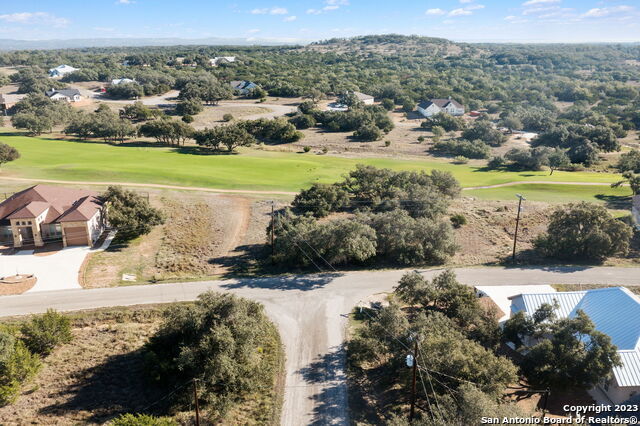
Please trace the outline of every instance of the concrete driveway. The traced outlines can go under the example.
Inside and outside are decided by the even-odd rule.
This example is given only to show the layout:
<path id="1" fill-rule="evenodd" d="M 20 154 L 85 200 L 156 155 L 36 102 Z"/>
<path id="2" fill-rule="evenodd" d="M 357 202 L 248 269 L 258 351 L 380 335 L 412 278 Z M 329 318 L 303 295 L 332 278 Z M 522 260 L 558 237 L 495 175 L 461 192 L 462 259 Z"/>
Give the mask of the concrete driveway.
<path id="1" fill-rule="evenodd" d="M 12 255 L 0 255 L 0 276 L 9 276 L 17 274 L 33 274 L 37 279 L 36 284 L 26 293 L 61 290 L 78 289 L 82 288 L 79 282 L 79 274 L 82 264 L 89 253 L 96 251 L 104 250 L 111 242 L 113 235 L 109 235 L 101 247 L 94 249 L 84 246 L 64 248 L 58 252 L 34 254 L 33 250 L 24 250 Z"/>
<path id="2" fill-rule="evenodd" d="M 34 254 L 32 250 L 24 250 L 12 255 L 0 255 L 0 275 L 5 276 L 20 274 L 32 274 L 36 276 L 37 282 L 28 292 L 60 290 L 81 288 L 78 278 L 79 269 L 90 250 L 89 247 L 71 247 L 52 254 Z"/>

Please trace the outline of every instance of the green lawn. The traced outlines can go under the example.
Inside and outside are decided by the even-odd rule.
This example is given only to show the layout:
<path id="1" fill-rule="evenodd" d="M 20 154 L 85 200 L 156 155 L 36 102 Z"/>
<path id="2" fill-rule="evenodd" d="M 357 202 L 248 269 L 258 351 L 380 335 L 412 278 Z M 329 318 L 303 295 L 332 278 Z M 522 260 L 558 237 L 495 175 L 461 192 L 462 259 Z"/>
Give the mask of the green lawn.
<path id="1" fill-rule="evenodd" d="M 562 185 L 540 184 L 523 184 L 505 187 L 486 189 L 464 191 L 463 195 L 489 200 L 516 199 L 515 194 L 521 194 L 525 196 L 527 200 L 536 201 L 556 202 L 559 203 L 570 201 L 598 201 L 607 203 L 609 207 L 614 208 L 631 209 L 631 191 L 629 187 L 616 188 L 612 188 L 606 185 L 598 186 Z"/>
<path id="2" fill-rule="evenodd" d="M 333 182 L 360 163 L 396 169 L 419 170 L 439 169 L 451 171 L 465 187 L 490 185 L 518 181 L 612 182 L 618 180 L 618 175 L 603 173 L 577 172 L 556 172 L 552 177 L 546 172 L 514 172 L 492 171 L 469 165 L 455 165 L 442 161 L 381 159 L 377 158 L 355 159 L 323 155 L 274 152 L 246 149 L 237 155 L 200 155 L 180 153 L 173 149 L 151 147 L 115 146 L 99 143 L 86 143 L 55 139 L 44 137 L 36 138 L 0 132 L 0 140 L 17 148 L 23 156 L 18 160 L 3 166 L 3 173 L 13 176 L 41 179 L 151 183 L 231 189 L 245 189 L 295 191 L 308 186 L 314 182 Z M 579 197 L 592 197 L 588 195 L 612 191 L 606 187 L 589 188 L 549 186 L 539 185 L 535 191 L 550 196 L 561 198 L 573 196 L 575 190 Z M 486 197 L 511 198 L 516 187 L 482 190 Z M 534 188 L 527 185 L 528 190 L 518 189 L 524 192 Z"/>

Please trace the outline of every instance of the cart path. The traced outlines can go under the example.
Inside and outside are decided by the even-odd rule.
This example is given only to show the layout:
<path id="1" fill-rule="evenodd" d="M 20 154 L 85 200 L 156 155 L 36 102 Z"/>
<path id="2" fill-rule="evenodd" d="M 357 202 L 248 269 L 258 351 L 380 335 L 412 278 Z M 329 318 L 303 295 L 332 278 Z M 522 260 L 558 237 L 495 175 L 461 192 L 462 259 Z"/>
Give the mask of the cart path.
<path id="1" fill-rule="evenodd" d="M 297 192 L 293 192 L 273 190 L 254 190 L 232 189 L 223 189 L 204 187 L 185 186 L 161 184 L 144 183 L 122 182 L 110 182 L 88 181 L 78 181 L 58 180 L 48 179 L 26 178 L 4 176 L 0 176 L 0 180 L 6 180 L 26 182 L 33 182 L 78 185 L 97 185 L 101 186 L 118 185 L 134 187 L 142 187 L 164 189 L 168 189 L 222 193 L 254 194 L 257 195 L 265 194 L 284 195 L 297 195 Z"/>
<path id="2" fill-rule="evenodd" d="M 63 184 L 78 185 L 97 185 L 101 186 L 116 185 L 135 187 L 144 187 L 151 188 L 209 192 L 220 193 L 266 195 L 264 194 L 295 196 L 298 192 L 274 190 L 256 190 L 234 189 L 227 189 L 161 184 L 145 183 L 123 182 L 78 181 L 58 180 L 48 179 L 26 178 L 4 176 L 0 176 L 0 180 L 5 180 L 27 182 L 33 182 Z M 463 191 L 474 190 L 488 189 L 520 185 L 537 184 L 560 185 L 597 186 L 610 186 L 610 183 L 598 182 L 573 182 L 551 181 L 516 181 L 492 185 L 482 186 L 466 187 L 462 188 Z M 621 186 L 629 186 L 627 183 Z"/>

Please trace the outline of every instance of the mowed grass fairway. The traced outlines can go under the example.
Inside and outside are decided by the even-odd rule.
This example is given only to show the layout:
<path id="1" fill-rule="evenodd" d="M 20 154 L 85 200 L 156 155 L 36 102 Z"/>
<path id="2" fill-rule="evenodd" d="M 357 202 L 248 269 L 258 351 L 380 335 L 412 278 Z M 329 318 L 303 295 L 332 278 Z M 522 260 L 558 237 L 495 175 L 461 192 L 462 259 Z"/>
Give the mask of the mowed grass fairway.
<path id="1" fill-rule="evenodd" d="M 330 183 L 338 180 L 359 163 L 400 170 L 427 170 L 435 169 L 451 171 L 464 187 L 471 187 L 530 181 L 589 182 L 611 183 L 620 179 L 618 174 L 579 172 L 556 172 L 551 176 L 546 172 L 520 172 L 494 171 L 470 165 L 455 165 L 444 161 L 426 160 L 408 160 L 377 158 L 348 158 L 326 155 L 289 153 L 244 149 L 237 155 L 202 155 L 182 153 L 175 149 L 158 147 L 117 146 L 100 143 L 88 143 L 43 137 L 28 137 L 13 133 L 0 133 L 0 141 L 16 147 L 21 152 L 21 158 L 2 167 L 2 175 L 28 178 L 96 182 L 128 182 L 245 190 L 297 191 L 316 182 Z M 511 198 L 515 192 L 529 189 L 558 201 L 570 199 L 594 199 L 598 194 L 611 195 L 627 195 L 631 192 L 626 188 L 613 190 L 607 186 L 549 185 L 536 184 L 491 189 L 474 190 L 468 193 L 484 198 Z"/>

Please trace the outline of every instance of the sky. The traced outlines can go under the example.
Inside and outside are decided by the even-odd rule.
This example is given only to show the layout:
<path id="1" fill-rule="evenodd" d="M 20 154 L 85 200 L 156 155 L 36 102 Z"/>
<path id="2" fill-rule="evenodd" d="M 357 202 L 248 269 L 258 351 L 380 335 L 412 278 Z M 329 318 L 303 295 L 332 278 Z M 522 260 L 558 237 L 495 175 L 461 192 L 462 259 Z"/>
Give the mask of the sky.
<path id="1" fill-rule="evenodd" d="M 156 38 L 173 37 L 194 39 L 211 37 L 240 38 L 278 42 L 301 42 L 359 35 L 396 33 L 441 37 L 457 41 L 536 42 L 640 42 L 640 0 L 252 0 L 248 1 L 196 0 L 0 0 L 0 38 L 29 40 L 95 38 Z"/>

